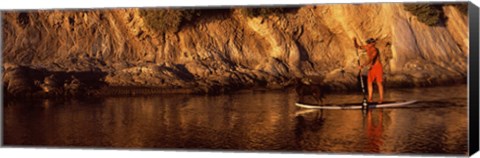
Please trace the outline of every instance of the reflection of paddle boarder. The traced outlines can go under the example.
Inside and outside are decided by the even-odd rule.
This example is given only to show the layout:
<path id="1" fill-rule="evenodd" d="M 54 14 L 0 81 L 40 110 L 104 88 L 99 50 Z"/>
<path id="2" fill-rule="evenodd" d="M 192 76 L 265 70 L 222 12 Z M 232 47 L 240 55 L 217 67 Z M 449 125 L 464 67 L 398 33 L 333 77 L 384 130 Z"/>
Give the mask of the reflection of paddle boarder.
<path id="1" fill-rule="evenodd" d="M 377 48 L 375 46 L 376 42 L 373 38 L 369 38 L 366 42 L 367 42 L 367 45 L 363 46 L 359 46 L 357 43 L 355 37 L 354 39 L 354 43 L 356 48 L 358 48 L 366 50 L 368 57 L 369 57 L 367 62 L 359 67 L 361 69 L 366 66 L 369 66 L 368 79 L 368 102 L 372 102 L 373 86 L 372 84 L 375 80 L 376 82 L 379 90 L 379 94 L 380 98 L 378 102 L 378 103 L 382 103 L 383 101 L 383 87 L 382 83 L 383 79 L 383 70 L 381 62 L 379 58 L 379 52 Z"/>
<path id="2" fill-rule="evenodd" d="M 383 143 L 381 139 L 382 138 L 383 130 L 383 110 L 380 110 L 378 114 L 378 120 L 377 124 L 374 124 L 372 116 L 373 111 L 372 110 L 368 110 L 367 117 L 367 127 L 366 132 L 368 141 L 368 145 L 371 149 L 373 146 L 373 152 L 379 152 L 381 147 Z"/>

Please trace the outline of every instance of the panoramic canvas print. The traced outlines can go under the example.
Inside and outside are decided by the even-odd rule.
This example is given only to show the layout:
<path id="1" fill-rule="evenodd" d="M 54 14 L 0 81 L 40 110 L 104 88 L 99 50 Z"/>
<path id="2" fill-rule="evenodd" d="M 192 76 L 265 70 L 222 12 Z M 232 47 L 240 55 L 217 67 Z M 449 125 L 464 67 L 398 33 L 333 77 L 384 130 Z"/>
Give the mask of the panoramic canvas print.
<path id="1" fill-rule="evenodd" d="M 322 4 L 279 6 L 237 6 L 216 8 L 206 7 L 121 8 L 70 10 L 12 10 L 1 13 L 1 44 L 3 97 L 2 132 L 3 145 L 11 147 L 34 147 L 124 149 L 238 151 L 313 153 L 423 154 L 467 155 L 468 151 L 468 137 L 467 72 L 469 52 L 468 3 L 371 3 L 367 4 Z"/>

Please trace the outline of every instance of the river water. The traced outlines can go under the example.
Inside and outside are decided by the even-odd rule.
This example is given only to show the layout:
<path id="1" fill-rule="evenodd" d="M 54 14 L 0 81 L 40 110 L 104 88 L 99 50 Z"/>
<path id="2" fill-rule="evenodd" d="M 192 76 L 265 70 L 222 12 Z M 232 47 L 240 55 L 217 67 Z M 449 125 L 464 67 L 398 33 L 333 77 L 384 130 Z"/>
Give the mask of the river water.
<path id="1" fill-rule="evenodd" d="M 88 148 L 115 148 L 169 150 L 201 150 L 256 151 L 279 152 L 336 153 L 352 153 L 419 154 L 423 153 L 436 154 L 466 154 L 468 149 L 467 85 L 447 87 L 406 89 L 386 89 L 385 100 L 417 99 L 419 103 L 404 108 L 380 109 L 373 109 L 364 114 L 361 110 L 306 110 L 294 106 L 298 96 L 292 91 L 246 91 L 233 94 L 216 96 L 172 95 L 134 97 L 118 97 L 96 98 L 29 100 L 15 101 L 5 100 L 3 108 L 4 115 L 3 134 L 4 145 L 10 146 Z M 329 94 L 324 102 L 342 103 L 359 102 L 363 97 L 358 93 Z"/>

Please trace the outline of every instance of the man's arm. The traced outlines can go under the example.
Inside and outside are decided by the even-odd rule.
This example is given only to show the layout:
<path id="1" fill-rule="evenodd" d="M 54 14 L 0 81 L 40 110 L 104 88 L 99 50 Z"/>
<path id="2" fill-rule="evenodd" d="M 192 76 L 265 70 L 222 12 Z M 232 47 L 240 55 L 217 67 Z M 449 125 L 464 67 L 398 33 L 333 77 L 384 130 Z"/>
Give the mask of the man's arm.
<path id="1" fill-rule="evenodd" d="M 365 49 L 364 46 L 357 45 L 359 44 L 357 42 L 355 37 L 354 39 L 353 37 L 354 43 L 355 48 L 360 49 Z"/>
<path id="2" fill-rule="evenodd" d="M 357 43 L 356 38 L 353 38 L 355 48 L 359 48 L 359 45 Z"/>

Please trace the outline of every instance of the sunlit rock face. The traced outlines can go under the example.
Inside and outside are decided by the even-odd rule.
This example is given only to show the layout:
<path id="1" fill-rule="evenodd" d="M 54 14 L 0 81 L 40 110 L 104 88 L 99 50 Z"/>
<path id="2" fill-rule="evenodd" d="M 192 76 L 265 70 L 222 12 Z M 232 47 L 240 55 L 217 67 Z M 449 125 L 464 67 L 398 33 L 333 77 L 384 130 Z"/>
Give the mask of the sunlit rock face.
<path id="1" fill-rule="evenodd" d="M 196 88 L 200 91 L 221 91 L 236 88 L 260 86 L 271 88 L 280 88 L 290 85 L 293 78 L 308 76 L 324 76 L 326 83 L 345 89 L 356 87 L 357 65 L 357 55 L 353 45 L 353 37 L 364 44 L 365 39 L 372 37 L 378 39 L 377 45 L 385 71 L 386 86 L 420 86 L 466 83 L 468 50 L 468 38 L 467 17 L 451 5 L 442 7 L 447 20 L 443 26 L 428 26 L 418 21 L 416 17 L 403 9 L 403 3 L 385 3 L 383 4 L 354 4 L 303 6 L 279 15 L 249 17 L 240 13 L 239 9 L 231 9 L 231 13 L 213 18 L 214 14 L 205 15 L 194 23 L 182 25 L 177 32 L 158 33 L 147 24 L 139 9 L 122 9 L 53 11 L 9 12 L 2 14 L 3 68 L 9 63 L 47 72 L 68 72 L 72 74 L 79 72 L 92 72 L 104 74 L 96 78 L 107 86 L 129 86 L 175 88 Z"/>

